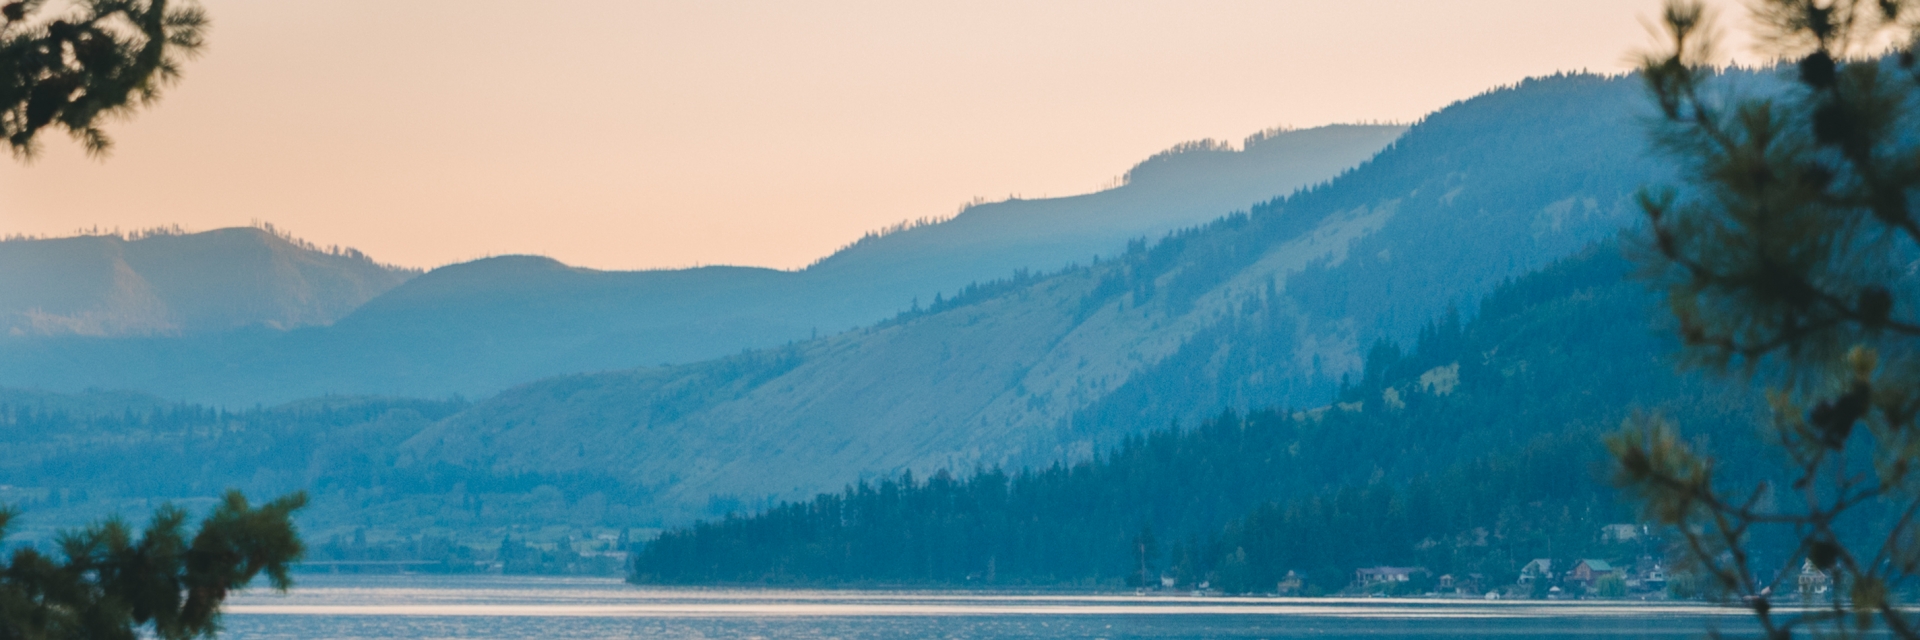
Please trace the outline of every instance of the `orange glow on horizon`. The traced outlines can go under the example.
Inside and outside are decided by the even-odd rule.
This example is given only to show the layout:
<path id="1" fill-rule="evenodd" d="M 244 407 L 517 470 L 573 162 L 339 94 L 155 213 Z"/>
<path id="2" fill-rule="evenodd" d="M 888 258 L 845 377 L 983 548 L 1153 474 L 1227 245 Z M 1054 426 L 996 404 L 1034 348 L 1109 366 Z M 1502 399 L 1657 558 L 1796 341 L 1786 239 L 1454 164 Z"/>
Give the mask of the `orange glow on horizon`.
<path id="1" fill-rule="evenodd" d="M 1494 86 L 1564 70 L 1624 71 L 1659 0 L 1375 0 L 989 1 L 972 3 L 558 0 L 532 5 L 494 0 L 201 0 L 214 18 L 209 50 L 158 106 L 109 127 L 118 147 L 105 163 L 86 160 L 74 143 L 52 135 L 37 163 L 0 168 L 0 234 L 65 235 L 84 227 L 134 229 L 179 224 L 195 231 L 267 221 L 317 244 L 353 246 L 384 262 L 427 268 L 488 255 L 537 252 L 582 266 L 621 270 L 723 263 L 798 268 L 871 230 L 905 219 L 949 215 L 969 199 L 1070 195 L 1107 185 L 1133 163 L 1178 142 L 1210 137 L 1235 140 L 1269 127 L 1377 120 L 1406 121 Z"/>

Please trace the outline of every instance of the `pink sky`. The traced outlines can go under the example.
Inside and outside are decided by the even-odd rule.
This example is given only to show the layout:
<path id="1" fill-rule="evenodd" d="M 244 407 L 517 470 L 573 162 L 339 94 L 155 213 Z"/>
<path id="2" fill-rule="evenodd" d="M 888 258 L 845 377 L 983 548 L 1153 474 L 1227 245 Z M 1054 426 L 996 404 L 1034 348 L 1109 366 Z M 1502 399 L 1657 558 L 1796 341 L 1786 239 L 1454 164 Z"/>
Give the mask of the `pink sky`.
<path id="1" fill-rule="evenodd" d="M 1491 87 L 1558 70 L 1622 71 L 1630 51 L 1650 42 L 1641 22 L 1658 9 L 1658 0 L 881 1 L 398 0 L 202 0 L 215 19 L 210 48 L 159 106 L 109 128 L 119 147 L 106 162 L 89 161 L 65 138 L 48 137 L 46 154 L 33 165 L 0 164 L 0 234 L 67 235 L 82 227 L 133 229 L 178 224 L 195 231 L 265 221 L 319 244 L 355 246 L 384 261 L 426 268 L 498 253 L 542 253 L 578 265 L 619 270 L 721 263 L 797 268 L 874 228 L 905 219 L 951 214 L 968 199 L 1066 195 L 1094 190 L 1153 152 L 1189 139 L 1241 137 L 1266 128 L 1360 121 L 1407 121 Z"/>

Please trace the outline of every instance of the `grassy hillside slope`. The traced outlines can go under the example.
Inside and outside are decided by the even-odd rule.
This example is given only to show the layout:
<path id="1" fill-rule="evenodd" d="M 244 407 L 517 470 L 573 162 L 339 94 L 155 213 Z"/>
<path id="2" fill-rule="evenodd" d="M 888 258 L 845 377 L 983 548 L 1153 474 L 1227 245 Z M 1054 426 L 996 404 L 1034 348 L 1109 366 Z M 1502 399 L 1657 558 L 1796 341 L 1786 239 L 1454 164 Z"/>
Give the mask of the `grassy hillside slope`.
<path id="1" fill-rule="evenodd" d="M 899 475 L 865 481 L 806 500 L 673 529 L 646 545 L 633 566 L 633 580 L 654 583 L 879 584 L 957 586 L 1070 584 L 1118 588 L 1167 575 L 1185 589 L 1206 582 L 1230 592 L 1267 592 L 1291 570 L 1328 593 L 1346 587 L 1358 566 L 1424 566 L 1438 574 L 1484 574 L 1487 590 L 1511 583 L 1522 565 L 1534 557 L 1636 559 L 1649 548 L 1601 540 L 1601 526 L 1636 519 L 1609 487 L 1601 436 L 1635 410 L 1662 410 L 1731 456 L 1724 469 L 1738 474 L 1762 459 L 1761 398 L 1707 377 L 1677 374 L 1671 357 L 1678 345 L 1661 326 L 1658 297 L 1633 281 L 1617 246 L 1607 244 L 1503 286 L 1483 301 L 1469 323 L 1452 316 L 1428 325 L 1409 350 L 1384 341 L 1371 348 L 1365 372 L 1321 407 L 1214 416 L 1189 428 L 1157 430 L 1089 459 L 1024 470 Z M 1259 331 L 1243 324 L 1231 333 L 1246 341 Z"/>
<path id="2" fill-rule="evenodd" d="M 508 256 L 443 267 L 375 299 L 331 327 L 283 333 L 252 331 L 186 338 L 101 340 L 70 337 L 0 343 L 0 384 L 74 390 L 92 387 L 133 388 L 175 398 L 232 403 L 276 402 L 323 393 L 483 396 L 515 384 L 554 375 L 698 361 L 865 326 L 971 284 L 1008 276 L 1018 270 L 1049 271 L 1124 251 L 1128 241 L 1199 223 L 1334 177 L 1388 145 L 1406 127 L 1346 125 L 1254 136 L 1240 150 L 1213 143 L 1183 145 L 1143 162 L 1116 188 L 1082 196 L 976 204 L 950 220 L 868 237 L 797 273 L 740 266 L 633 272 L 606 272 L 570 267 L 542 257 Z M 84 335 L 163 334 L 163 320 L 146 330 L 78 331 Z M 134 310 L 150 300 L 135 286 L 116 305 Z"/>
<path id="3" fill-rule="evenodd" d="M 756 499 L 803 496 L 840 484 L 852 473 L 1020 464 L 1089 453 L 1170 419 L 1252 406 L 1317 402 L 1362 368 L 1365 346 L 1381 338 L 1407 340 L 1451 305 L 1472 303 L 1499 284 L 1616 233 L 1631 222 L 1630 195 L 1653 175 L 1629 118 L 1640 95 L 1632 80 L 1569 76 L 1531 81 L 1460 103 L 1429 117 L 1376 159 L 1324 185 L 1092 265 L 998 282 L 867 329 L 707 363 L 551 379 L 505 391 L 409 441 L 415 456 L 504 472 L 600 469 L 659 492 L 664 508 L 698 508 L 714 493 Z M 1251 341 L 1209 343 L 1209 334 L 1233 327 L 1258 327 Z"/>

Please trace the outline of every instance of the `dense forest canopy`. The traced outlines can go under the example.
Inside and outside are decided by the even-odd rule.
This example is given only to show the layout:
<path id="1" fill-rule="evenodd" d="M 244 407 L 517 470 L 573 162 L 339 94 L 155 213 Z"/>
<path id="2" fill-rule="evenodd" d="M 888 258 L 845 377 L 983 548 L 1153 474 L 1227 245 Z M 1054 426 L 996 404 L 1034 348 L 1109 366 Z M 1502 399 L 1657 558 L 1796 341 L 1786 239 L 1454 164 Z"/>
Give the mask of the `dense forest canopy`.
<path id="1" fill-rule="evenodd" d="M 1224 414 L 1195 425 L 1132 437 L 1114 451 L 1082 462 L 1018 471 L 994 469 L 917 478 L 910 474 L 854 484 L 844 491 L 665 532 L 635 556 L 632 580 L 653 583 L 1136 585 L 1159 583 L 1162 574 L 1186 586 L 1205 582 L 1230 591 L 1269 591 L 1291 570 L 1320 592 L 1345 588 L 1358 566 L 1420 565 L 1438 573 L 1478 574 L 1508 581 L 1533 557 L 1609 557 L 1628 565 L 1651 552 L 1645 545 L 1604 543 L 1602 526 L 1634 522 L 1632 511 L 1607 488 L 1601 436 L 1632 411 L 1657 408 L 1713 425 L 1737 443 L 1751 426 L 1748 396 L 1701 379 L 1678 376 L 1663 357 L 1672 347 L 1649 323 L 1652 296 L 1624 279 L 1628 267 L 1610 243 L 1499 288 L 1467 323 L 1454 313 L 1431 324 L 1409 350 L 1384 341 L 1373 347 L 1362 375 L 1348 381 L 1328 406 Z M 1265 327 L 1254 312 L 1232 330 L 1238 344 L 1256 344 Z"/>

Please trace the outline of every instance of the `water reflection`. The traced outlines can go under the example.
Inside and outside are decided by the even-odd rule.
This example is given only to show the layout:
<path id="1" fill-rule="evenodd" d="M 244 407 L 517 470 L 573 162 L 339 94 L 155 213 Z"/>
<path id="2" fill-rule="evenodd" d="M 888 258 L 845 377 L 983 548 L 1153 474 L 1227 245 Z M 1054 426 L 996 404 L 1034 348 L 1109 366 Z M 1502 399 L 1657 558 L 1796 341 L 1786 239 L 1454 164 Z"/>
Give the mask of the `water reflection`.
<path id="1" fill-rule="evenodd" d="M 1698 638 L 1711 627 L 1736 636 L 1755 635 L 1751 623 L 1740 609 L 1692 604 L 1573 602 L 1153 597 L 1043 594 L 638 588 L 612 580 L 475 576 L 305 576 L 292 594 L 251 591 L 233 600 L 226 626 L 230 638 L 1057 638 L 1392 638 L 1423 639 L 1487 637 L 1622 638 Z"/>

